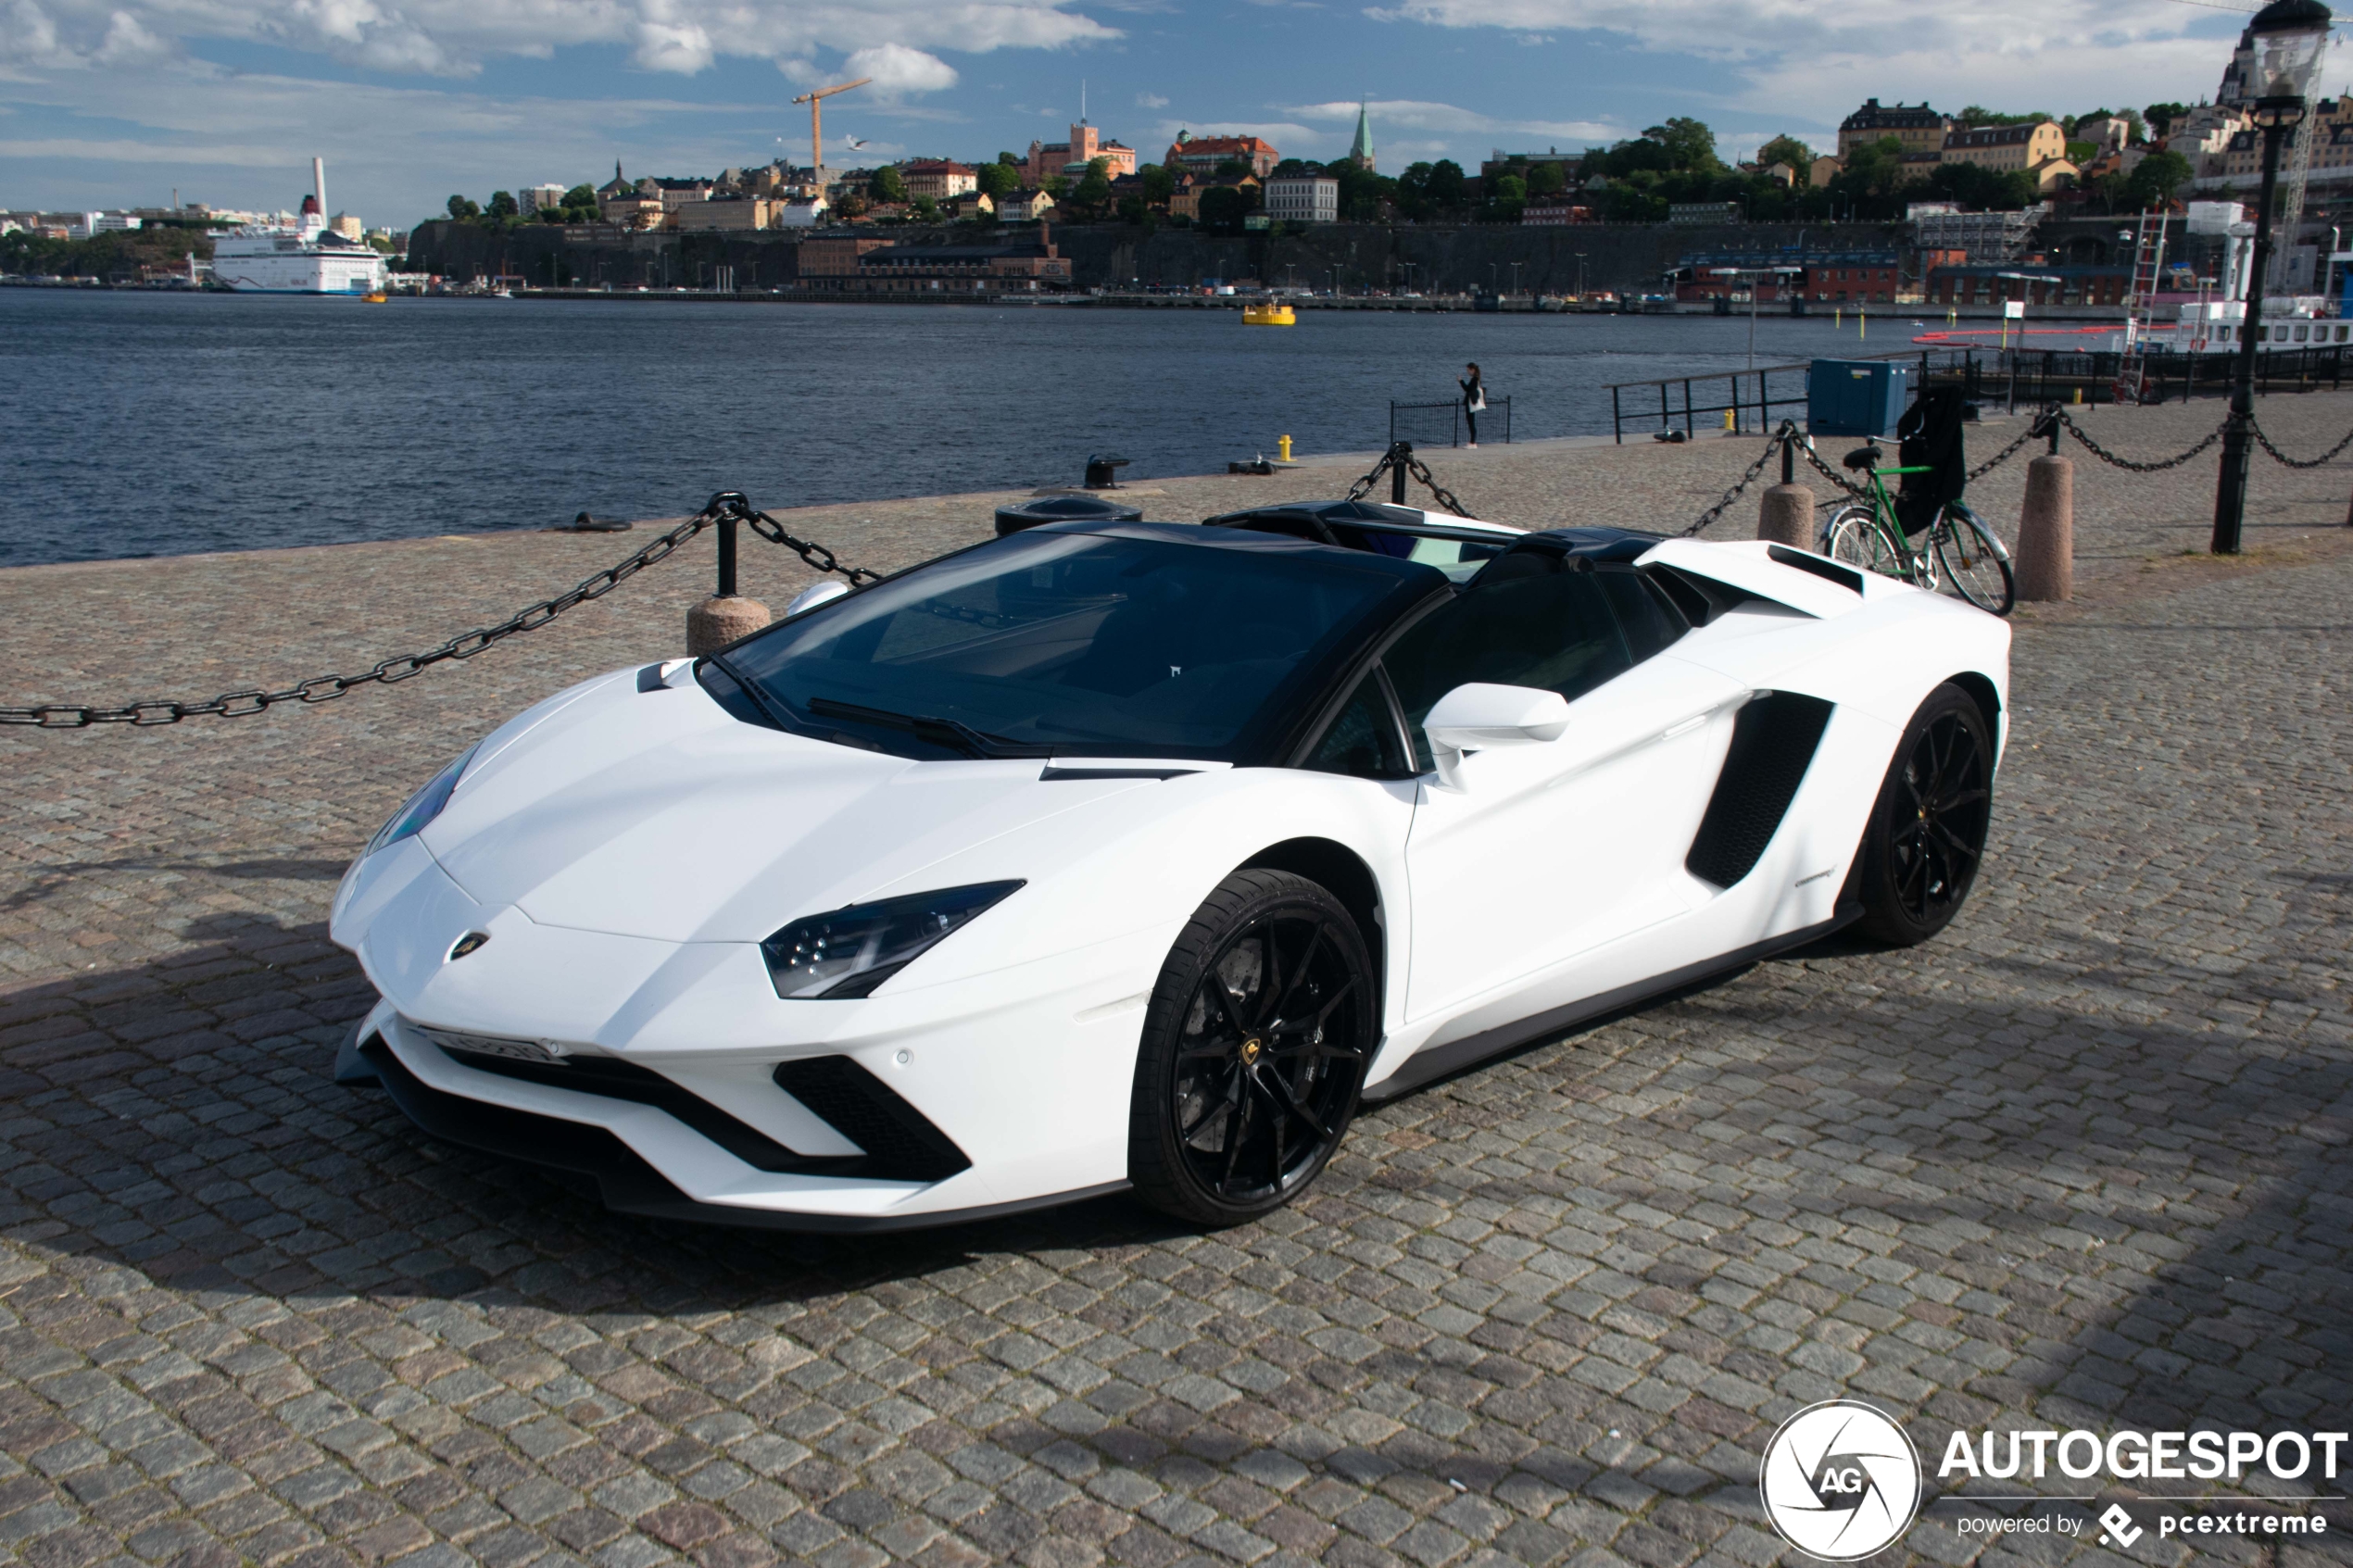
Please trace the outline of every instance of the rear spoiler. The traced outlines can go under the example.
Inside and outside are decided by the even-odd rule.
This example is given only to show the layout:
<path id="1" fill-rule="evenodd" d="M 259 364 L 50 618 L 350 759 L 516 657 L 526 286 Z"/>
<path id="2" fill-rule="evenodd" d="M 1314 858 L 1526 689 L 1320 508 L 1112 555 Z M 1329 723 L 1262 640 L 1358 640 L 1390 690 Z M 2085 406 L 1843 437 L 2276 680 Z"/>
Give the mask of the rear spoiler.
<path id="1" fill-rule="evenodd" d="M 1868 597 L 1896 584 L 1821 556 L 1763 541 L 1718 544 L 1671 538 L 1654 546 L 1636 558 L 1637 567 L 1662 567 L 1784 606 L 1818 619 L 1831 619 L 1859 608 Z"/>

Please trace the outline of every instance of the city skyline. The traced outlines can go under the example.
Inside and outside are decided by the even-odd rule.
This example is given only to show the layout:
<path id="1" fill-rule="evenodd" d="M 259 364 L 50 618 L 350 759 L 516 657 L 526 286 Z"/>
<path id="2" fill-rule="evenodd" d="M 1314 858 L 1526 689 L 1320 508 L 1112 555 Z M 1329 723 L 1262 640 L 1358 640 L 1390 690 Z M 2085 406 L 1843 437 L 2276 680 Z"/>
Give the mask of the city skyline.
<path id="1" fill-rule="evenodd" d="M 1706 120 L 1728 158 L 1785 132 L 1822 145 L 1862 96 L 2071 112 L 2211 94 L 2241 18 L 2170 0 L 2136 0 L 2055 19 L 2032 0 L 1996 0 L 1932 11 L 1874 0 L 1794 21 L 1762 0 L 1423 0 L 1358 10 L 1299 3 L 1168 6 L 1161 0 L 1001 0 L 979 6 L 902 0 L 879 16 L 896 36 L 872 43 L 877 14 L 807 4 L 738 6 L 759 25 L 725 30 L 712 0 L 581 7 L 557 20 L 522 0 L 359 6 L 337 31 L 292 0 L 258 0 L 236 36 L 188 31 L 185 9 L 150 1 L 24 0 L 0 20 L 0 205 L 157 206 L 171 194 L 228 207 L 288 207 L 307 186 L 309 155 L 329 158 L 331 206 L 399 229 L 433 214 L 450 194 L 602 179 L 617 156 L 635 172 L 688 174 L 808 155 L 808 115 L 787 102 L 798 92 L 865 74 L 875 84 L 827 102 L 828 161 L 871 163 L 915 154 L 977 159 L 1063 136 L 1085 92 L 1093 123 L 1154 159 L 1176 132 L 1260 134 L 1289 155 L 1327 159 L 1345 152 L 1361 98 L 1369 102 L 1381 168 L 1445 156 L 1471 167 L 1491 150 L 1607 144 L 1676 114 Z"/>

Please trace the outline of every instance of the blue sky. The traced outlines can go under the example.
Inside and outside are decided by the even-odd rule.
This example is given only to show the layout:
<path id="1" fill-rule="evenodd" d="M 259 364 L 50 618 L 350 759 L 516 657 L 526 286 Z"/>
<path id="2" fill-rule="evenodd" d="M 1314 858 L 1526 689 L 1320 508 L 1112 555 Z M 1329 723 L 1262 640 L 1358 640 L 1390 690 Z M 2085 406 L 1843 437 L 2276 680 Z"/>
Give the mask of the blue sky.
<path id="1" fill-rule="evenodd" d="M 1825 145 L 1839 119 L 1864 97 L 2065 112 L 2211 94 L 2242 19 L 2219 0 L 1408 0 L 1369 6 L 1311 0 L 0 0 L 0 207 L 112 207 L 200 199 L 223 207 L 292 207 L 307 188 L 311 154 L 329 159 L 329 207 L 398 228 L 430 215 L 452 193 L 607 178 L 617 157 L 632 173 L 700 173 L 808 151 L 808 113 L 787 100 L 809 87 L 869 73 L 877 82 L 827 104 L 828 162 L 925 153 L 975 159 L 1062 137 L 1085 89 L 1093 122 L 1153 157 L 1176 131 L 1258 132 L 1290 154 L 1329 158 L 1345 148 L 1359 95 L 1370 98 L 1380 166 L 1614 140 L 1676 114 L 1705 119 L 1732 157 L 1783 131 Z"/>

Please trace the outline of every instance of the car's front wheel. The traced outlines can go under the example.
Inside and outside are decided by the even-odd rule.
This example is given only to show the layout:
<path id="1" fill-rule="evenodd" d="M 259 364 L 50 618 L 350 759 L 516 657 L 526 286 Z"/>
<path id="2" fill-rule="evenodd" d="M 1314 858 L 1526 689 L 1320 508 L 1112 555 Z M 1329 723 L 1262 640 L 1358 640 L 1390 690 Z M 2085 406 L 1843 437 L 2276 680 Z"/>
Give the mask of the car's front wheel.
<path id="1" fill-rule="evenodd" d="M 1856 872 L 1856 890 L 1864 909 L 1857 928 L 1865 935 L 1895 946 L 1915 946 L 1940 932 L 1957 913 L 1978 872 L 1990 828 L 1994 748 L 1991 731 L 1976 701 L 1949 682 L 1933 691 L 1907 724 L 1867 825 Z"/>
<path id="2" fill-rule="evenodd" d="M 1328 1160 L 1353 1118 L 1377 1034 L 1378 1011 L 1370 960 L 1353 918 L 1336 897 L 1314 882 L 1288 872 L 1252 869 L 1232 874 L 1207 898 L 1172 947 L 1146 1012 L 1131 1103 L 1130 1176 L 1136 1190 L 1149 1204 L 1189 1223 L 1217 1225 L 1243 1222 L 1273 1210 L 1304 1189 Z"/>

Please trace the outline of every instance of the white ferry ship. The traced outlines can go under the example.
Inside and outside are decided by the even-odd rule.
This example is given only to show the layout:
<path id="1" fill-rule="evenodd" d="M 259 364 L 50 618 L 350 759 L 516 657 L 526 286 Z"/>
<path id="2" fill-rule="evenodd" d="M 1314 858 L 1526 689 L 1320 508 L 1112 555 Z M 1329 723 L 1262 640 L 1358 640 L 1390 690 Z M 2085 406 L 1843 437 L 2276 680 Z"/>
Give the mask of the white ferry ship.
<path id="1" fill-rule="evenodd" d="M 386 259 L 371 248 L 325 228 L 322 159 L 313 158 L 314 192 L 305 196 L 296 226 L 246 226 L 216 238 L 212 270 L 215 282 L 240 292 L 363 295 L 383 293 L 387 280 Z"/>

